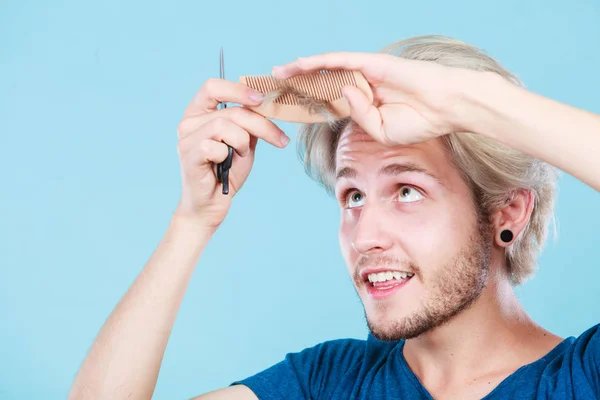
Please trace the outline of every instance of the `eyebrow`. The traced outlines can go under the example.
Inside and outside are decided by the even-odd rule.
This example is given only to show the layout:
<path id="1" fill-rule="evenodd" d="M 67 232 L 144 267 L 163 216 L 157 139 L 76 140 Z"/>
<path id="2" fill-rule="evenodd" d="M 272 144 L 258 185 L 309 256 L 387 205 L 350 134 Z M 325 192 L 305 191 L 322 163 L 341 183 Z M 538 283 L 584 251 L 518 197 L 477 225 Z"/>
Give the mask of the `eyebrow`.
<path id="1" fill-rule="evenodd" d="M 384 166 L 380 169 L 378 173 L 379 175 L 394 176 L 404 173 L 409 172 L 415 172 L 423 174 L 428 176 L 433 179 L 438 183 L 443 186 L 445 186 L 444 182 L 437 176 L 420 166 L 413 163 L 395 163 Z M 341 180 L 339 179 L 346 178 L 351 179 L 356 177 L 357 171 L 350 167 L 344 167 L 338 172 L 336 176 L 336 180 Z"/>

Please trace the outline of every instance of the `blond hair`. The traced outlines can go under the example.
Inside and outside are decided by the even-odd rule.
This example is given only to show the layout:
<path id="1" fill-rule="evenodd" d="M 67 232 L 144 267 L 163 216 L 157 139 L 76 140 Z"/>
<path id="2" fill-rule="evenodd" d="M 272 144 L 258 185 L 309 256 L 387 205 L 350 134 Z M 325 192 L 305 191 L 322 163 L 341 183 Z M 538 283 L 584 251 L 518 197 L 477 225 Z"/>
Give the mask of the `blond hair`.
<path id="1" fill-rule="evenodd" d="M 448 150 L 452 161 L 471 190 L 479 215 L 488 217 L 491 211 L 507 204 L 519 189 L 530 190 L 534 197 L 534 207 L 526 227 L 506 251 L 506 264 L 512 285 L 519 285 L 533 275 L 537 267 L 537 258 L 547 238 L 549 223 L 555 221 L 553 213 L 556 194 L 557 171 L 547 163 L 512 149 L 498 142 L 479 135 L 461 132 L 444 135 L 441 139 Z M 421 36 L 396 43 L 386 47 L 381 52 L 408 59 L 435 62 L 443 65 L 496 73 L 516 85 L 524 87 L 523 82 L 480 49 L 458 40 L 442 36 Z M 333 194 L 334 188 L 336 162 L 335 157 L 339 136 L 348 120 L 341 124 L 307 124 L 302 126 L 298 135 L 298 153 L 308 175 L 323 186 L 329 194 Z"/>

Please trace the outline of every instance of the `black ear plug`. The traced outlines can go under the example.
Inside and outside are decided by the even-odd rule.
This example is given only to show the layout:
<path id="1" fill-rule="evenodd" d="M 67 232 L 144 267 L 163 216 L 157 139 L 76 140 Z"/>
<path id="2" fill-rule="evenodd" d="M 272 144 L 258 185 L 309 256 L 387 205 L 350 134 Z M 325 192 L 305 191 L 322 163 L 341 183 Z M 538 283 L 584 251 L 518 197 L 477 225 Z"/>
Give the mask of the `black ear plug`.
<path id="1" fill-rule="evenodd" d="M 507 243 L 511 242 L 513 238 L 513 234 L 512 231 L 508 230 L 503 230 L 501 233 L 500 237 L 503 242 Z"/>

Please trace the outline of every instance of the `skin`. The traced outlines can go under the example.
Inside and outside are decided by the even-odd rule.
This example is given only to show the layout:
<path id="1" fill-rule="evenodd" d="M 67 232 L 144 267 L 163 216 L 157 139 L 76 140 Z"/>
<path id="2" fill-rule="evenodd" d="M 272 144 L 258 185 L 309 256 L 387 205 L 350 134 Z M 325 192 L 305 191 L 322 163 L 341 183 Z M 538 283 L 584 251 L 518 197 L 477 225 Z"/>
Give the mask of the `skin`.
<path id="1" fill-rule="evenodd" d="M 490 234 L 481 231 L 470 194 L 456 170 L 450 168 L 442 147 L 436 140 L 410 146 L 386 148 L 359 129 L 347 129 L 341 136 L 337 152 L 337 171 L 352 168 L 355 176 L 338 178 L 335 189 L 342 213 L 339 236 L 342 253 L 362 302 L 371 331 L 381 340 L 397 340 L 418 335 L 428 328 L 430 319 L 436 325 L 449 318 L 456 308 L 469 306 L 479 295 L 485 282 L 488 268 Z M 370 285 L 359 275 L 360 271 L 370 267 L 387 267 L 415 273 L 414 280 L 390 299 L 374 300 L 367 292 L 366 287 Z M 379 175 L 379 169 L 394 164 L 408 164 L 418 166 L 439 178 L 440 182 L 422 172 L 410 171 Z"/>
<path id="2" fill-rule="evenodd" d="M 416 273 L 406 286 L 388 299 L 375 301 L 366 294 L 363 282 L 354 280 L 357 293 L 362 299 L 370 328 L 380 337 L 409 336 L 403 353 L 411 369 L 435 398 L 480 399 L 517 368 L 543 356 L 561 340 L 534 323 L 519 304 L 506 275 L 503 255 L 508 244 L 499 239 L 500 231 L 510 229 L 517 237 L 529 220 L 534 200 L 529 190 L 520 190 L 509 204 L 492 212 L 483 226 L 465 186 L 442 153 L 439 137 L 448 132 L 466 131 L 487 136 L 549 163 L 600 191 L 600 117 L 517 88 L 491 74 L 457 69 L 381 55 L 354 53 L 332 53 L 297 60 L 273 71 L 278 79 L 318 69 L 346 68 L 362 71 L 373 89 L 373 104 L 358 89 L 348 88 L 343 92 L 351 107 L 351 117 L 358 127 L 345 132 L 336 153 L 338 171 L 351 166 L 357 173 L 336 182 L 336 194 L 346 187 L 358 189 L 365 197 L 359 208 L 347 209 L 341 201 L 340 246 L 352 277 L 358 269 L 380 264 L 412 268 Z M 241 84 L 212 79 L 206 82 L 187 108 L 177 131 L 183 185 L 181 198 L 164 237 L 152 257 L 106 321 L 77 374 L 69 399 L 151 399 L 166 345 L 188 283 L 208 241 L 225 219 L 233 198 L 250 173 L 259 138 L 277 148 L 285 147 L 286 137 L 275 124 L 241 106 L 217 110 L 220 100 L 249 106 L 261 103 L 254 92 Z M 226 141 L 236 149 L 230 176 L 230 196 L 222 196 L 214 167 L 227 157 Z M 246 386 L 233 386 L 198 396 L 198 400 L 257 399 Z M 439 181 L 414 172 L 378 177 L 378 171 L 386 164 L 410 161 L 438 177 Z M 404 191 L 398 184 L 420 187 L 424 195 L 409 203 L 398 201 Z"/>
<path id="3" fill-rule="evenodd" d="M 481 398 L 507 376 L 522 365 L 541 357 L 560 342 L 560 338 L 537 326 L 526 314 L 518 302 L 510 285 L 503 261 L 504 243 L 495 243 L 494 223 L 479 219 L 470 191 L 446 155 L 440 140 L 435 139 L 413 145 L 389 147 L 380 144 L 358 127 L 342 132 L 337 151 L 337 171 L 351 167 L 356 173 L 350 178 L 344 177 L 338 180 L 335 188 L 341 211 L 340 239 L 341 249 L 356 290 L 363 304 L 368 325 L 372 333 L 381 340 L 396 340 L 409 338 L 404 348 L 404 354 L 410 366 L 435 398 Z M 358 274 L 361 269 L 378 267 L 415 272 L 415 276 L 402 288 L 390 297 L 378 300 L 367 294 L 367 284 Z M 527 219 L 531 210 L 531 197 L 522 194 L 513 204 L 508 221 L 501 210 L 496 213 L 496 221 L 510 222 L 517 233 L 524 226 L 514 223 L 514 217 Z M 409 164 L 418 166 L 428 173 L 410 171 L 389 175 L 379 175 L 380 169 L 391 164 Z"/>

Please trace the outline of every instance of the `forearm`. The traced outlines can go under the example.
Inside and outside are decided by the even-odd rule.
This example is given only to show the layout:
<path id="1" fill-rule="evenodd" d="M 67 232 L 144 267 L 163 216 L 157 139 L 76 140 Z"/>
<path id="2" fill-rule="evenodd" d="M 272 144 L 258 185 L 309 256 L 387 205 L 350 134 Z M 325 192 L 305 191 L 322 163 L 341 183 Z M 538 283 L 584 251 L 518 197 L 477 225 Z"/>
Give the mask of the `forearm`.
<path id="1" fill-rule="evenodd" d="M 82 365 L 73 385 L 69 399 L 150 399 L 154 390 L 165 349 L 184 294 L 199 257 L 211 236 L 211 232 L 206 230 L 199 224 L 195 224 L 175 216 L 157 249 L 131 287 L 115 308 L 105 323 Z"/>
<path id="2" fill-rule="evenodd" d="M 491 137 L 514 149 L 542 160 L 572 175 L 600 192 L 600 116 L 553 100 L 533 93 L 501 80 L 488 77 L 482 78 L 486 81 L 473 87 L 467 95 L 469 106 L 464 108 L 465 113 L 464 117 L 473 132 Z"/>

